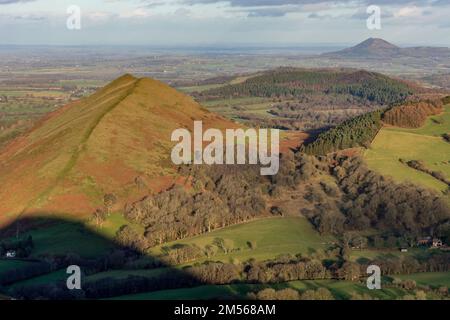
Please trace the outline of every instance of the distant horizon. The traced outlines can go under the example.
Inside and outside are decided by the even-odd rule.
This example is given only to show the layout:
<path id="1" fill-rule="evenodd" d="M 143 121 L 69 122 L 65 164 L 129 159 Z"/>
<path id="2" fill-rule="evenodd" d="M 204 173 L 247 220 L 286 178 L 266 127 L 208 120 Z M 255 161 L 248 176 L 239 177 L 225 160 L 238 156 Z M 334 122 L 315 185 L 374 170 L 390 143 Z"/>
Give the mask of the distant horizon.
<path id="1" fill-rule="evenodd" d="M 400 46 L 431 46 L 448 47 L 450 43 L 450 2 L 439 0 L 381 0 L 377 1 L 365 0 L 123 0 L 119 1 L 101 0 L 0 0 L 0 38 L 3 44 L 20 45 L 111 45 L 180 47 L 185 46 L 262 46 L 266 47 L 342 45 L 349 46 L 371 37 L 384 39 Z M 379 24 L 370 26 L 370 22 L 374 15 Z"/>
<path id="2" fill-rule="evenodd" d="M 369 39 L 370 38 L 365 38 L 358 42 L 328 42 L 280 43 L 214 43 L 182 44 L 123 44 L 119 43 L 89 44 L 78 43 L 68 44 L 58 43 L 54 44 L 50 43 L 32 43 L 28 44 L 16 43 L 0 43 L 0 47 L 78 47 L 105 48 L 112 47 L 135 48 L 164 49 L 178 48 L 183 49 L 238 49 L 294 49 L 325 48 L 345 48 L 355 46 Z M 414 43 L 399 43 L 387 40 L 384 38 L 372 37 L 386 41 L 402 48 L 417 47 L 441 47 L 450 48 L 450 46 L 443 43 L 434 43 L 428 44 L 420 42 Z"/>

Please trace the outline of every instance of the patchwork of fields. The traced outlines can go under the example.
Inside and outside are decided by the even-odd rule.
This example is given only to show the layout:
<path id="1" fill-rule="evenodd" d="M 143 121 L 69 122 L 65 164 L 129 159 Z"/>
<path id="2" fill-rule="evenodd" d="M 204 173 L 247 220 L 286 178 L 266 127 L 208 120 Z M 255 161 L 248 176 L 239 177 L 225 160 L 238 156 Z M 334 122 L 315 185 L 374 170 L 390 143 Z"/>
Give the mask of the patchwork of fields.
<path id="1" fill-rule="evenodd" d="M 302 292 L 313 289 L 324 288 L 328 289 L 338 299 L 350 299 L 353 294 L 366 294 L 373 299 L 395 299 L 402 295 L 406 295 L 406 291 L 399 288 L 389 287 L 382 288 L 381 290 L 368 290 L 364 283 L 346 281 L 326 280 L 305 280 L 303 281 L 294 281 L 270 285 L 248 284 L 239 284 L 216 286 L 212 286 L 208 285 L 184 289 L 165 290 L 140 294 L 121 296 L 113 299 L 118 300 L 163 300 L 167 299 L 172 300 L 211 299 L 217 299 L 230 297 L 235 298 L 245 299 L 248 293 L 258 291 L 267 288 L 273 288 L 277 290 L 289 288 Z M 437 286 L 449 286 L 450 273 L 440 272 L 403 275 L 396 276 L 395 278 L 413 280 L 419 284 Z M 387 283 L 393 280 L 390 277 L 383 280 Z"/>

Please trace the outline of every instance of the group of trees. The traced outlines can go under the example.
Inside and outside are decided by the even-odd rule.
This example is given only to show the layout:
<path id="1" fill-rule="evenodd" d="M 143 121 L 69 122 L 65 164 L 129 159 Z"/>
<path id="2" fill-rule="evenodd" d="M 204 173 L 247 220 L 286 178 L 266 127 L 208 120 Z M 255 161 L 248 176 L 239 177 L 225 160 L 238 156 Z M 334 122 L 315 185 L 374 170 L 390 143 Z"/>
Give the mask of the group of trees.
<path id="1" fill-rule="evenodd" d="M 414 92 L 405 84 L 383 76 L 379 77 L 354 84 L 338 84 L 329 91 L 341 94 L 349 94 L 358 97 L 362 99 L 379 103 L 381 105 L 387 106 L 396 103 L 400 103 L 404 101 Z"/>
<path id="2" fill-rule="evenodd" d="M 450 142 L 450 133 L 446 133 L 441 136 L 443 137 L 445 141 Z"/>
<path id="3" fill-rule="evenodd" d="M 276 70 L 267 72 L 261 75 L 250 78 L 241 83 L 228 85 L 223 87 L 211 89 L 198 94 L 199 99 L 223 97 L 227 98 L 248 96 L 257 97 L 275 97 L 296 98 L 314 92 L 321 92 L 325 94 L 346 94 L 359 98 L 364 101 L 371 101 L 383 105 L 387 105 L 404 101 L 408 96 L 412 94 L 412 90 L 407 84 L 373 72 L 349 70 L 313 70 L 289 68 L 281 68 Z"/>
<path id="4" fill-rule="evenodd" d="M 334 300 L 334 296 L 329 290 L 325 288 L 311 289 L 305 291 L 301 293 L 295 289 L 287 288 L 279 290 L 276 290 L 272 288 L 267 288 L 259 291 L 255 293 L 248 294 L 248 298 L 254 300 Z"/>
<path id="5" fill-rule="evenodd" d="M 266 203 L 259 183 L 260 179 L 257 166 L 230 166 L 204 166 L 196 168 L 182 168 L 184 175 L 193 177 L 192 181 L 193 187 L 191 191 L 181 186 L 176 186 L 164 192 L 155 195 L 151 195 L 127 207 L 124 214 L 130 222 L 141 224 L 145 229 L 145 234 L 136 236 L 129 230 L 126 234 L 123 229 L 117 234 L 120 242 L 144 248 L 187 237 L 211 231 L 217 228 L 250 220 L 265 213 Z"/>
<path id="6" fill-rule="evenodd" d="M 315 204 L 315 209 L 303 211 L 320 232 L 341 234 L 346 230 L 366 230 L 372 228 L 384 233 L 417 236 L 434 233 L 450 219 L 450 210 L 444 199 L 438 193 L 410 184 L 399 184 L 368 169 L 360 158 L 334 155 L 325 160 L 330 164 L 329 169 L 335 178 L 340 191 L 336 198 L 326 194 L 320 187 L 313 190 L 314 196 L 309 197 L 310 201 Z"/>
<path id="7" fill-rule="evenodd" d="M 110 193 L 104 195 L 103 200 L 103 207 L 98 208 L 93 212 L 92 217 L 93 220 L 97 227 L 98 226 L 102 226 L 108 215 L 109 217 L 111 210 L 117 202 L 117 198 L 114 194 Z"/>
<path id="8" fill-rule="evenodd" d="M 445 105 L 450 104 L 450 96 L 447 96 L 442 99 L 442 103 Z"/>
<path id="9" fill-rule="evenodd" d="M 323 155 L 340 150 L 354 147 L 363 146 L 368 147 L 382 126 L 381 115 L 381 111 L 375 111 L 373 112 L 367 113 L 348 120 L 333 128 L 318 135 L 318 137 L 312 142 L 302 146 L 301 151 L 308 154 Z"/>
<path id="10" fill-rule="evenodd" d="M 414 160 L 406 161 L 402 159 L 400 159 L 400 163 L 401 162 L 416 170 L 421 171 L 428 174 L 432 176 L 436 179 L 446 184 L 450 187 L 450 181 L 442 172 L 438 171 L 434 171 L 428 168 L 424 162 L 420 160 Z"/>
<path id="11" fill-rule="evenodd" d="M 442 112 L 443 104 L 441 99 L 437 99 L 435 100 L 430 100 L 413 102 L 409 102 L 405 104 L 393 107 L 385 112 L 384 111 L 383 118 L 383 122 L 391 125 L 408 128 L 417 128 L 423 126 L 427 118 L 428 117 Z"/>
<path id="12" fill-rule="evenodd" d="M 368 101 L 363 101 L 350 95 L 342 94 L 343 95 L 333 94 L 309 94 L 292 101 L 286 101 L 275 104 L 268 112 L 276 117 L 275 119 L 272 117 L 265 120 L 268 124 L 281 122 L 285 128 L 293 130 L 305 130 L 322 129 L 332 127 L 338 125 L 346 120 L 362 114 L 379 108 L 380 106 L 375 103 Z"/>
<path id="13" fill-rule="evenodd" d="M 442 197 L 436 192 L 411 184 L 397 183 L 368 169 L 359 157 L 332 154 L 316 157 L 300 152 L 283 154 L 280 160 L 280 169 L 277 175 L 265 177 L 259 175 L 258 167 L 250 166 L 182 166 L 180 173 L 190 179 L 192 186 L 189 190 L 184 187 L 176 186 L 166 191 L 153 195 L 126 207 L 125 217 L 130 221 L 130 225 L 123 226 L 117 233 L 116 240 L 121 244 L 141 251 L 166 242 L 209 232 L 215 229 L 247 221 L 264 215 L 305 215 L 319 232 L 341 235 L 346 231 L 375 229 L 380 231 L 382 239 L 366 239 L 371 245 L 376 246 L 383 242 L 387 246 L 393 243 L 392 238 L 410 237 L 401 243 L 407 243 L 420 236 L 431 234 L 447 238 L 450 209 Z M 287 192 L 291 193 L 301 189 L 307 190 L 302 195 L 311 205 L 306 207 L 286 206 L 288 210 L 277 206 L 267 207 L 268 199 L 284 197 Z M 187 261 L 197 255 L 214 256 L 213 250 L 224 250 L 217 245 L 207 253 L 199 252 L 194 248 L 179 247 L 172 251 L 171 261 L 175 262 Z M 131 224 L 139 224 L 144 227 L 144 232 L 138 231 Z M 328 179 L 319 179 L 326 175 Z"/>

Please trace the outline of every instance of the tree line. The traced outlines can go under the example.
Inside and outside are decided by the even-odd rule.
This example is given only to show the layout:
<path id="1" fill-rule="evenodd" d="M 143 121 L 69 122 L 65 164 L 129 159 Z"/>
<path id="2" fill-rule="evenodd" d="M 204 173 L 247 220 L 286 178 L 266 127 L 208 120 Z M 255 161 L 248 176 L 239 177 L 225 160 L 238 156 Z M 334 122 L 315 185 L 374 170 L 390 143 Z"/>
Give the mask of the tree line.
<path id="1" fill-rule="evenodd" d="M 360 146 L 367 147 L 369 146 L 382 126 L 381 116 L 383 111 L 376 111 L 364 114 L 343 122 L 343 123 L 322 133 L 319 134 L 315 140 L 302 146 L 301 151 L 308 154 L 321 155 L 325 155 L 336 151 Z"/>
<path id="2" fill-rule="evenodd" d="M 383 118 L 383 122 L 395 126 L 407 128 L 418 128 L 424 125 L 426 120 L 429 116 L 439 114 L 443 109 L 443 102 L 439 99 L 434 100 L 429 100 L 413 102 L 408 102 L 408 103 L 393 107 L 385 112 L 384 111 Z"/>

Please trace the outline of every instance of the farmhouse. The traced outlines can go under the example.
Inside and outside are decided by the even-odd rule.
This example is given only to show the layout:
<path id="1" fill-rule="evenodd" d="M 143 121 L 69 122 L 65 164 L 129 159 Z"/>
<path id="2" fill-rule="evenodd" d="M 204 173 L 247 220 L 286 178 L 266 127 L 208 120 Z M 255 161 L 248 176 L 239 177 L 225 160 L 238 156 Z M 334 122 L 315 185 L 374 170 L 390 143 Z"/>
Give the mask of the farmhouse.
<path id="1" fill-rule="evenodd" d="M 425 246 L 433 248 L 440 248 L 444 246 L 444 244 L 442 240 L 438 238 L 424 237 L 426 238 L 421 238 L 417 240 L 417 245 L 420 246 Z"/>
<path id="2" fill-rule="evenodd" d="M 417 245 L 420 246 L 426 246 L 430 244 L 431 242 L 431 237 L 425 237 L 423 238 L 419 238 L 417 241 Z"/>
<path id="3" fill-rule="evenodd" d="M 432 247 L 437 248 L 442 247 L 443 245 L 443 243 L 441 239 L 435 238 L 434 238 L 432 242 Z"/>
<path id="4" fill-rule="evenodd" d="M 8 250 L 10 251 L 7 251 L 5 256 L 7 257 L 5 258 L 15 258 L 16 256 L 16 251 L 12 250 Z"/>

